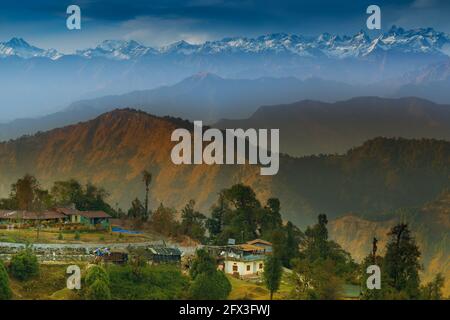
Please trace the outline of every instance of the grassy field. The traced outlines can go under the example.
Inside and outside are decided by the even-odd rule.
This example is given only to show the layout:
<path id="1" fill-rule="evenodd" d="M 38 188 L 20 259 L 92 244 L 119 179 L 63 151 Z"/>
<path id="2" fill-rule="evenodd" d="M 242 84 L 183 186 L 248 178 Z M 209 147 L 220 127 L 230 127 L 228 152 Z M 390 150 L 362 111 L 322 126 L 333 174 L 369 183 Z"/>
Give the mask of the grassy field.
<path id="1" fill-rule="evenodd" d="M 76 300 L 80 298 L 75 291 L 68 290 L 66 287 L 66 283 L 68 275 L 66 274 L 67 264 L 40 264 L 40 272 L 38 277 L 25 281 L 19 281 L 10 276 L 10 284 L 13 294 L 13 300 Z M 82 262 L 77 264 L 83 269 Z"/>
<path id="2" fill-rule="evenodd" d="M 132 242 L 142 242 L 160 239 L 161 237 L 148 232 L 141 234 L 134 234 L 114 233 L 107 231 L 79 231 L 80 238 L 76 239 L 76 231 L 65 231 L 61 232 L 56 229 L 49 229 L 41 230 L 38 239 L 36 230 L 34 229 L 6 230 L 2 229 L 0 231 L 0 242 L 26 243 L 30 242 L 43 243 L 107 243 L 117 242 L 119 243 L 123 242 L 127 243 Z M 62 239 L 60 239 L 60 234 L 62 235 Z"/>
<path id="3" fill-rule="evenodd" d="M 238 279 L 229 275 L 227 276 L 231 283 L 232 287 L 232 291 L 229 297 L 230 300 L 270 300 L 270 293 L 263 284 L 258 284 Z M 280 288 L 274 295 L 274 300 L 283 300 L 288 299 L 290 293 L 292 288 L 288 283 L 285 276 L 283 276 Z"/>

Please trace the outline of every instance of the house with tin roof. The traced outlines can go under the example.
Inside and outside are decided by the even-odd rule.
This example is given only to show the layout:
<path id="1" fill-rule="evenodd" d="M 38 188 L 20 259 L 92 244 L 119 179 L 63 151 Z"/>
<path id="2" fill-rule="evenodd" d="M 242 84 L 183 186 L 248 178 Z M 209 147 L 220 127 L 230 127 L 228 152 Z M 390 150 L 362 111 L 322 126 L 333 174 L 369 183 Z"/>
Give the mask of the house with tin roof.
<path id="1" fill-rule="evenodd" d="M 39 212 L 35 211 L 15 210 L 0 210 L 0 224 L 35 224 L 45 222 L 49 224 L 54 223 L 64 223 L 83 224 L 87 226 L 103 227 L 105 228 L 109 227 L 111 217 L 106 213 L 102 211 L 80 211 L 75 209 L 65 208 L 55 208 L 55 209 Z"/>
<path id="2" fill-rule="evenodd" d="M 57 208 L 54 210 L 66 216 L 69 223 L 76 223 L 88 225 L 92 226 L 96 226 L 109 227 L 110 223 L 111 216 L 103 211 L 82 211 L 71 208 Z"/>
<path id="3" fill-rule="evenodd" d="M 209 246 L 205 248 L 209 253 L 216 257 L 220 269 L 222 269 L 225 273 L 242 278 L 248 278 L 260 276 L 264 270 L 264 266 L 267 255 L 272 254 L 272 245 L 270 242 L 260 239 L 256 239 L 245 243 L 236 245 L 216 246 Z"/>

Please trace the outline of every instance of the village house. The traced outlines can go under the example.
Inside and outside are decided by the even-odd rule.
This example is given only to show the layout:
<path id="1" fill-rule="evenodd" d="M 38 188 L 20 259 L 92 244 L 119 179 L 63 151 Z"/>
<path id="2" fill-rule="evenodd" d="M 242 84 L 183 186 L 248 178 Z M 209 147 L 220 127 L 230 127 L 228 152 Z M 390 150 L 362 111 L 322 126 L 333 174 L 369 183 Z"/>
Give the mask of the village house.
<path id="1" fill-rule="evenodd" d="M 265 249 L 265 253 L 268 254 L 268 253 L 272 253 L 272 243 L 269 242 L 261 239 L 254 239 L 256 240 L 248 241 L 247 244 L 248 244 L 257 246 L 262 248 Z"/>
<path id="2" fill-rule="evenodd" d="M 272 244 L 266 240 L 256 239 L 246 243 L 237 245 L 217 246 L 210 246 L 206 247 L 207 251 L 211 254 L 216 257 L 219 268 L 228 274 L 242 278 L 248 278 L 260 276 L 264 270 L 264 265 L 266 257 L 272 253 Z"/>
<path id="3" fill-rule="evenodd" d="M 19 210 L 0 210 L 0 224 L 7 225 L 29 225 L 27 224 L 34 225 L 44 223 L 49 225 L 58 223 L 73 224 L 83 224 L 87 226 L 107 228 L 109 227 L 109 221 L 111 217 L 106 213 L 102 211 L 79 211 L 74 209 L 64 208 L 55 208 L 55 209 L 39 212 Z"/>
<path id="4" fill-rule="evenodd" d="M 5 224 L 12 224 L 16 223 L 29 224 L 35 224 L 39 222 L 45 222 L 49 223 L 56 222 L 65 222 L 66 216 L 58 212 L 54 211 L 33 212 L 20 210 L 15 211 L 13 210 L 0 210 L 0 223 Z"/>
<path id="5" fill-rule="evenodd" d="M 182 252 L 178 248 L 163 246 L 150 246 L 146 248 L 146 256 L 151 263 L 180 263 L 181 261 Z"/>
<path id="6" fill-rule="evenodd" d="M 80 211 L 75 209 L 69 208 L 56 208 L 55 210 L 63 214 L 67 217 L 67 221 L 71 223 L 78 223 L 91 226 L 101 226 L 105 228 L 109 227 L 111 217 L 106 213 L 102 211 Z"/>

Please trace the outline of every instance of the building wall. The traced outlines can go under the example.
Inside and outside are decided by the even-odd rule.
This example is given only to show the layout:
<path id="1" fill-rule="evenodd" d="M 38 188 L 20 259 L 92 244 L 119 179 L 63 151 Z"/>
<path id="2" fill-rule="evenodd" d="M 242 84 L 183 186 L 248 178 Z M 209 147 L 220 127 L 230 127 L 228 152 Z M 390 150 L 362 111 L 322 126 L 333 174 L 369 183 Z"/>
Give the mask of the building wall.
<path id="1" fill-rule="evenodd" d="M 74 223 L 80 223 L 81 221 L 81 216 L 77 215 L 71 215 L 70 217 L 71 221 L 69 222 Z"/>
<path id="2" fill-rule="evenodd" d="M 225 260 L 224 263 L 224 269 L 225 273 L 232 274 L 236 272 L 238 272 L 240 276 L 241 275 L 250 275 L 260 273 L 263 271 L 264 265 L 264 261 L 262 260 L 252 261 L 246 262 L 248 261 L 241 261 Z M 237 267 L 237 271 L 236 270 Z"/>

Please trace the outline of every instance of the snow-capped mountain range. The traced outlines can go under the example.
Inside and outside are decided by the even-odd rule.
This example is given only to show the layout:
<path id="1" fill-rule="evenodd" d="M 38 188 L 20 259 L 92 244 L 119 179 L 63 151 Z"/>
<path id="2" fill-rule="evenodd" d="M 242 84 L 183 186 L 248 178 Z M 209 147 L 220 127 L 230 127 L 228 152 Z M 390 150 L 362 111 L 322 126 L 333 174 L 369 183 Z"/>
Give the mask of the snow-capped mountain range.
<path id="1" fill-rule="evenodd" d="M 359 32 L 352 36 L 340 36 L 324 33 L 315 37 L 277 33 L 254 38 L 236 37 L 196 44 L 181 41 L 159 48 L 148 47 L 135 41 L 108 40 L 93 48 L 78 50 L 70 54 L 63 54 L 51 49 L 47 50 L 31 45 L 21 38 L 15 38 L 0 44 L 0 106 L 8 106 L 0 111 L 0 122 L 21 117 L 27 117 L 55 111 L 76 100 L 127 93 L 136 90 L 145 90 L 173 84 L 200 72 L 212 73 L 226 79 L 292 78 L 306 80 L 311 78 L 337 82 L 352 86 L 366 85 L 376 89 L 369 91 L 382 96 L 397 96 L 396 92 L 403 86 L 410 85 L 402 89 L 401 96 L 420 96 L 440 103 L 450 103 L 450 93 L 448 89 L 450 78 L 448 71 L 450 58 L 450 35 L 428 28 L 408 30 L 393 26 L 389 31 L 371 39 L 365 32 Z M 329 90 L 326 85 L 317 85 L 321 91 Z M 354 95 L 361 95 L 361 89 L 354 89 Z"/>
<path id="2" fill-rule="evenodd" d="M 266 35 L 255 38 L 240 37 L 226 38 L 216 41 L 209 41 L 202 44 L 191 44 L 185 41 L 180 41 L 164 47 L 156 48 L 148 47 L 133 40 L 129 41 L 121 40 L 105 40 L 96 47 L 76 51 L 75 55 L 87 58 L 101 57 L 116 60 L 130 60 L 148 56 L 177 54 L 186 55 L 211 55 L 224 53 L 229 54 L 254 54 L 275 53 L 280 54 L 285 53 L 297 55 L 301 57 L 325 57 L 341 59 L 352 57 L 357 58 L 362 58 L 381 52 L 393 51 L 404 53 L 413 53 L 436 54 L 450 56 L 450 35 L 430 28 L 424 28 L 409 30 L 394 26 L 389 31 L 377 37 L 372 39 L 363 30 L 352 36 L 341 36 L 324 33 L 316 37 L 312 37 L 282 33 Z M 55 60 L 65 56 L 53 49 L 46 50 L 35 47 L 20 38 L 14 38 L 7 42 L 0 42 L 0 57 L 17 56 L 22 58 L 45 57 Z"/>

